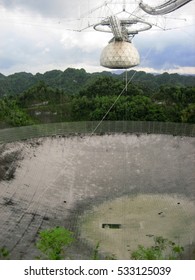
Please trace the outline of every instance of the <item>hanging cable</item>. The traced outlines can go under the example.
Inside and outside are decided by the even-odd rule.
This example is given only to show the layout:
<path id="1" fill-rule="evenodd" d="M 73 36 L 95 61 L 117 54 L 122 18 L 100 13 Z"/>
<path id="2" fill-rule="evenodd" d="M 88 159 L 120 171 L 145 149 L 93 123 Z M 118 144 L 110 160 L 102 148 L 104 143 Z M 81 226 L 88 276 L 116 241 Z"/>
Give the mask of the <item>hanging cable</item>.
<path id="1" fill-rule="evenodd" d="M 103 117 L 97 125 L 90 135 L 90 137 L 93 136 L 93 135 L 96 131 L 98 128 L 102 123 L 110 112 L 117 102 L 121 96 L 127 89 L 128 86 L 133 79 L 137 72 L 134 72 L 133 74 L 127 82 L 126 80 L 126 83 L 124 87 L 113 103 Z M 152 46 L 148 51 L 146 55 L 143 60 L 144 61 L 145 61 L 149 54 L 152 48 Z"/>
<path id="2" fill-rule="evenodd" d="M 115 105 L 121 96 L 126 90 L 127 87 L 134 77 L 136 73 L 135 71 L 129 80 L 126 84 L 125 86 L 118 96 L 115 100 L 114 102 L 103 117 L 102 119 L 98 124 L 93 131 L 90 136 L 92 136 L 104 120 Z"/>

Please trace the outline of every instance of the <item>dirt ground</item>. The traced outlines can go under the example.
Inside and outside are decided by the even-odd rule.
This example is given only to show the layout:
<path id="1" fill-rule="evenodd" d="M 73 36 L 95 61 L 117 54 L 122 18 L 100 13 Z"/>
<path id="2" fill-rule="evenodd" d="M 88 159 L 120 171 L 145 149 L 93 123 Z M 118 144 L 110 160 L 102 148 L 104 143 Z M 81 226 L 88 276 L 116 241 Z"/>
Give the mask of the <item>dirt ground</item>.
<path id="1" fill-rule="evenodd" d="M 133 246 L 131 241 L 137 239 L 134 245 L 143 242 L 151 242 L 151 238 L 145 235 L 153 235 L 161 231 L 169 237 L 177 238 L 186 245 L 193 244 L 194 239 L 191 218 L 194 214 L 195 192 L 195 177 L 194 170 L 195 162 L 194 153 L 195 139 L 190 137 L 182 137 L 166 135 L 148 135 L 114 134 L 116 135 L 61 137 L 49 137 L 0 145 L 0 248 L 5 247 L 9 250 L 11 259 L 34 259 L 38 253 L 35 246 L 39 230 L 56 226 L 63 226 L 74 231 L 79 242 L 70 249 L 68 258 L 77 259 L 91 259 L 91 249 L 100 236 L 103 236 L 105 252 L 116 254 L 118 258 L 128 258 Z M 121 229 L 102 229 L 101 223 L 121 223 Z M 109 248 L 116 234 L 118 240 L 115 244 L 113 253 Z M 131 239 L 127 236 L 131 230 Z M 113 222 L 113 214 L 116 219 Z M 185 230 L 182 234 L 182 226 Z M 124 249 L 128 244 L 128 250 Z M 160 216 L 158 212 L 163 212 Z"/>

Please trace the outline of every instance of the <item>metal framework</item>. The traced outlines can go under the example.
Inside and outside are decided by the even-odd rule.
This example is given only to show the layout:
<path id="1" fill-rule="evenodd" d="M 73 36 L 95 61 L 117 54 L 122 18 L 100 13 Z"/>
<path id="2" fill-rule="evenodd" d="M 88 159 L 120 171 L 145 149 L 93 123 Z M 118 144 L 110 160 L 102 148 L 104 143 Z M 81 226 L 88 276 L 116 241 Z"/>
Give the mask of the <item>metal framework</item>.
<path id="1" fill-rule="evenodd" d="M 115 15 L 111 15 L 108 19 L 101 21 L 101 22 L 94 25 L 94 29 L 97 31 L 112 33 L 113 33 L 115 41 L 130 41 L 130 36 L 133 36 L 139 33 L 139 32 L 148 30 L 153 27 L 150 23 L 137 19 L 120 19 Z M 137 29 L 134 25 L 140 25 Z"/>
<path id="2" fill-rule="evenodd" d="M 193 1 L 191 0 L 170 0 L 159 6 L 152 7 L 148 5 L 143 3 L 143 1 L 141 1 L 139 5 L 142 10 L 147 13 L 153 15 L 161 15 L 169 13 L 174 11 L 178 9 L 183 6 L 189 2 Z"/>
<path id="3" fill-rule="evenodd" d="M 102 17 L 100 22 L 88 26 L 87 28 L 92 26 L 97 31 L 111 33 L 113 34 L 113 38 L 109 42 L 109 43 L 103 50 L 101 54 L 100 61 L 100 65 L 112 69 L 127 69 L 139 65 L 140 61 L 140 57 L 137 49 L 133 46 L 132 41 L 133 37 L 140 32 L 145 31 L 151 29 L 154 24 L 148 22 L 149 15 L 163 15 L 171 12 L 178 9 L 192 0 L 170 0 L 164 1 L 164 4 L 153 7 L 143 3 L 142 0 L 138 1 L 137 5 L 134 4 L 134 10 L 130 13 L 127 8 L 127 4 L 131 4 L 129 0 L 120 0 L 122 7 L 121 11 L 116 12 L 109 7 L 113 4 L 113 5 L 120 4 L 116 1 L 106 0 L 103 4 L 92 9 L 89 14 L 94 12 L 98 10 L 103 7 L 107 7 L 108 13 L 104 18 Z M 143 16 L 139 16 L 135 13 L 140 10 L 142 14 L 146 14 Z"/>

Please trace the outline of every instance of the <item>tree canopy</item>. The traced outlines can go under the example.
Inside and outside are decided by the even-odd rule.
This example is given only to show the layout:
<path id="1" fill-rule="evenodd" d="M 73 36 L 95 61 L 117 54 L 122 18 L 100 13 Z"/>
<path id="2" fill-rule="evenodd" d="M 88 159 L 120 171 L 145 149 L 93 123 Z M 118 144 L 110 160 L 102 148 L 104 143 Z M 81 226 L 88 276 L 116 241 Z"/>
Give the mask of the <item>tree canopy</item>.
<path id="1" fill-rule="evenodd" d="M 20 74 L 14 74 L 11 78 L 17 81 L 18 85 L 16 88 L 15 93 L 6 95 L 0 99 L 0 127 L 29 125 L 36 123 L 63 122 L 68 121 L 91 121 L 100 120 L 105 117 L 105 120 L 118 120 L 151 121 L 174 122 L 195 123 L 195 86 L 188 85 L 184 85 L 180 82 L 185 80 L 186 77 L 180 79 L 178 83 L 174 83 L 178 78 L 178 74 L 170 75 L 166 73 L 160 76 L 156 76 L 142 72 L 138 72 L 135 79 L 125 88 L 125 81 L 124 76 L 108 74 L 108 72 L 91 74 L 86 73 L 84 69 L 77 70 L 69 68 L 63 72 L 57 70 L 35 75 L 22 73 L 22 79 Z M 21 87 L 21 83 L 28 84 L 31 78 L 37 81 L 35 84 L 31 85 L 20 93 L 17 93 Z M 5 81 L 6 77 L 2 75 L 0 81 Z M 12 84 L 8 82 L 6 87 L 10 89 Z M 193 77 L 188 77 L 191 84 Z M 135 72 L 129 71 L 128 76 Z M 153 85 L 158 81 L 159 85 Z M 36 79 L 38 78 L 45 78 L 42 80 Z M 122 91 L 120 98 L 118 97 Z"/>

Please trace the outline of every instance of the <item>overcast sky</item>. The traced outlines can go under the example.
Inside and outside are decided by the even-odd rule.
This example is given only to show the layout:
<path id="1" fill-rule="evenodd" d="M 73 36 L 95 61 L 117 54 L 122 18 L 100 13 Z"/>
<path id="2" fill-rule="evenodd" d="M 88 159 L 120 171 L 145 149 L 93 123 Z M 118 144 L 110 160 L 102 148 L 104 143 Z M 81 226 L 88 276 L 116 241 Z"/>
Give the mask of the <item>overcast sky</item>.
<path id="1" fill-rule="evenodd" d="M 106 46 L 112 35 L 88 29 L 84 32 L 78 32 L 66 30 L 84 27 L 88 24 L 99 21 L 105 11 L 103 8 L 98 10 L 87 17 L 85 13 L 100 5 L 106 1 L 82 0 L 73 0 L 69 1 L 65 0 L 0 0 L 0 73 L 7 75 L 17 72 L 30 72 L 34 74 L 38 72 L 43 73 L 50 70 L 57 69 L 64 70 L 69 67 L 80 68 L 85 68 L 87 72 L 91 72 L 109 70 L 99 65 L 99 59 L 102 49 Z M 143 70 L 147 72 L 156 72 L 161 73 L 166 71 L 170 73 L 191 74 L 195 74 L 195 21 L 194 17 L 195 1 L 192 1 L 175 12 L 166 16 L 166 19 L 161 17 L 151 17 L 147 19 L 157 24 L 160 28 L 154 26 L 151 30 L 140 33 L 132 40 L 141 55 L 141 62 L 139 66 L 134 68 L 137 70 Z M 129 13 L 133 12 L 138 5 L 139 0 L 127 0 L 126 2 L 132 4 L 126 6 Z M 166 1 L 143 0 L 147 4 L 162 3 Z M 137 10 L 136 15 L 142 18 L 143 12 Z M 110 5 L 108 9 L 115 11 L 116 5 Z M 161 27 L 171 28 L 172 30 L 162 31 Z M 85 15 L 83 20 L 79 20 L 80 15 Z M 117 9 L 121 9 L 122 5 L 117 5 Z"/>

